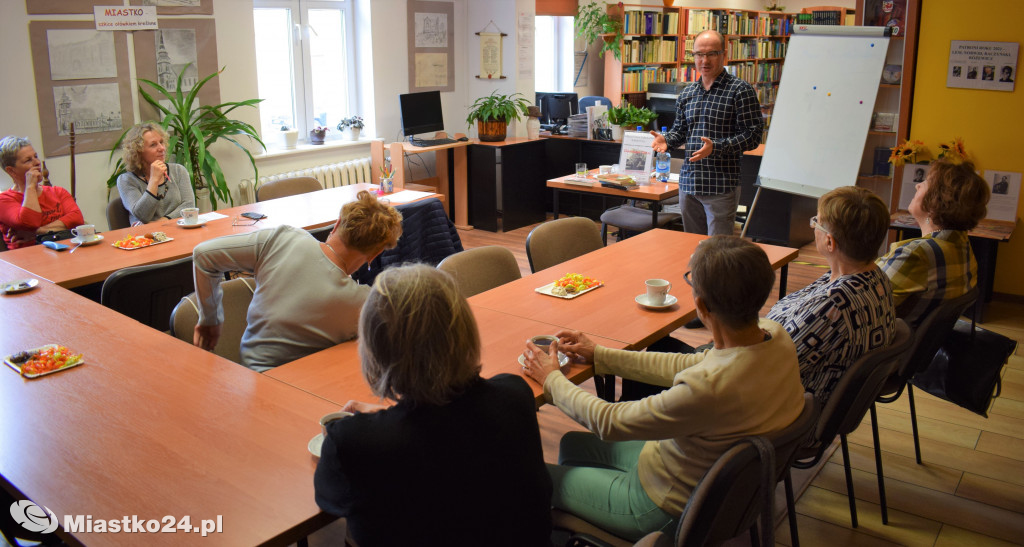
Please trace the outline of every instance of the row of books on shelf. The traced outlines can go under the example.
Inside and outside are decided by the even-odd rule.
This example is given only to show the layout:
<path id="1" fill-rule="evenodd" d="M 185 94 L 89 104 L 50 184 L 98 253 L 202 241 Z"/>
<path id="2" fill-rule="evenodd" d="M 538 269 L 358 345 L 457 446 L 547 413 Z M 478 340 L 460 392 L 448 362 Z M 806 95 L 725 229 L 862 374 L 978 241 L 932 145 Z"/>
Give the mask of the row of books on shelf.
<path id="1" fill-rule="evenodd" d="M 717 30 L 723 34 L 750 35 L 788 36 L 791 31 L 793 22 L 791 16 L 787 15 L 776 16 L 760 13 L 737 11 L 689 9 L 687 15 L 687 33 L 693 35 L 705 30 Z"/>
<path id="2" fill-rule="evenodd" d="M 808 14 L 797 14 L 797 24 L 830 25 L 840 25 L 844 24 L 845 15 L 843 11 L 835 10 L 815 10 Z"/>
<path id="3" fill-rule="evenodd" d="M 678 40 L 674 38 L 648 38 L 644 39 L 628 38 L 623 41 L 622 52 L 622 58 L 625 63 L 677 62 L 678 58 Z"/>
<path id="4" fill-rule="evenodd" d="M 787 48 L 787 44 L 783 42 L 772 40 L 765 40 L 752 39 L 748 40 L 733 40 L 728 42 L 728 59 L 748 59 L 755 58 L 760 59 L 785 57 Z M 692 50 L 689 56 L 692 61 Z"/>
<path id="5" fill-rule="evenodd" d="M 628 34 L 678 34 L 679 30 L 679 16 L 678 12 L 674 12 L 664 13 L 653 11 L 629 10 L 624 12 L 623 21 L 623 33 Z"/>
<path id="6" fill-rule="evenodd" d="M 691 68 L 687 71 L 680 68 L 644 67 L 629 67 L 624 70 L 622 76 L 622 93 L 637 92 L 647 92 L 647 84 L 653 82 L 660 82 L 693 81 L 699 75 Z M 684 79 L 684 72 L 693 72 L 694 77 L 690 79 Z"/>
<path id="7" fill-rule="evenodd" d="M 776 100 L 778 92 L 778 84 L 764 84 L 766 85 L 755 86 L 758 100 L 761 105 L 773 105 Z"/>

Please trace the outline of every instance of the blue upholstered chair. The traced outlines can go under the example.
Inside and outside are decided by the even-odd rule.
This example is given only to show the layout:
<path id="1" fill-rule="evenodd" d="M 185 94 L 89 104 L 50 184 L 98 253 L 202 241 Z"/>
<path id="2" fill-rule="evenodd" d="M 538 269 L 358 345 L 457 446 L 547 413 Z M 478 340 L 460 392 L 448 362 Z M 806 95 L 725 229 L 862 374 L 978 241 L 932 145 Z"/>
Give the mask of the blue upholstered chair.
<path id="1" fill-rule="evenodd" d="M 578 100 L 579 111 L 582 113 L 586 112 L 586 108 L 589 106 L 594 106 L 598 104 L 604 105 L 609 107 L 613 106 L 611 100 L 602 96 L 585 96 Z"/>

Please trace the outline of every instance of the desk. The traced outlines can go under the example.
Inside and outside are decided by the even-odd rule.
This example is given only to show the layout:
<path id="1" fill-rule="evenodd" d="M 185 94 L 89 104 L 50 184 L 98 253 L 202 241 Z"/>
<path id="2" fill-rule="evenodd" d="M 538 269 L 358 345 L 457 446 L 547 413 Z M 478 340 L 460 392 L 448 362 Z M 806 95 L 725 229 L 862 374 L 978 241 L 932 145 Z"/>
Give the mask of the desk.
<path id="1" fill-rule="evenodd" d="M 987 219 L 983 219 L 976 228 L 968 232 L 969 239 L 978 265 L 978 273 L 977 286 L 979 290 L 979 297 L 975 304 L 973 316 L 977 322 L 984 323 L 988 303 L 992 300 L 998 247 L 998 243 L 1009 241 L 1017 223 Z M 917 223 L 909 212 L 900 210 L 892 214 L 890 228 L 896 231 L 898 240 L 902 240 L 908 237 L 920 237 L 921 233 Z M 909 232 L 905 237 L 904 232 Z"/>
<path id="2" fill-rule="evenodd" d="M 467 141 L 458 141 L 452 144 L 424 147 L 418 147 L 404 141 L 397 141 L 389 144 L 388 148 L 394 170 L 394 189 L 398 191 L 414 183 L 407 172 L 404 159 L 407 154 L 417 154 L 434 152 L 437 176 L 426 180 L 429 184 L 436 177 L 437 192 L 443 195 L 446 206 L 454 208 L 454 222 L 458 229 L 472 229 L 468 219 L 468 200 L 466 147 L 471 143 Z M 374 177 L 378 174 L 384 160 L 384 141 L 374 140 L 371 144 L 371 167 Z M 454 199 L 451 199 L 449 188 L 449 165 L 448 154 L 450 150 L 453 155 L 453 166 Z M 402 161 L 395 160 L 402 157 Z"/>
<path id="3" fill-rule="evenodd" d="M 596 180 L 589 186 L 573 183 L 563 182 L 569 178 L 575 178 L 575 175 L 567 175 L 547 181 L 546 186 L 553 189 L 554 216 L 556 220 L 559 216 L 559 195 L 562 191 L 609 196 L 620 198 L 647 201 L 651 203 L 652 228 L 658 228 L 657 213 L 660 209 L 659 202 L 672 197 L 679 196 L 678 183 L 664 183 L 651 179 L 650 184 L 646 186 L 640 186 L 627 190 L 622 190 L 603 186 Z"/>
<path id="4" fill-rule="evenodd" d="M 498 211 L 501 211 L 501 227 L 503 232 L 545 221 L 545 175 L 543 158 L 545 153 L 545 140 L 509 137 L 499 142 L 479 142 L 474 139 L 469 151 L 469 168 L 471 176 L 469 184 L 470 218 L 475 228 L 493 231 L 498 231 Z"/>
<path id="5" fill-rule="evenodd" d="M 356 341 L 351 341 L 327 349 L 268 371 L 263 375 L 271 377 L 341 405 L 350 400 L 358 400 L 368 402 L 380 402 L 372 393 L 362 376 Z M 526 340 L 538 334 L 554 334 L 562 328 L 545 322 L 510 315 L 473 304 L 472 308 L 480 332 L 482 348 L 481 360 L 482 364 L 481 376 L 487 378 L 503 373 L 520 375 L 522 371 L 517 359 L 525 348 Z M 575 383 L 580 383 L 593 376 L 593 366 L 571 364 L 566 376 Z M 533 390 L 538 407 L 544 403 L 543 387 L 527 377 Z M 625 347 L 622 343 L 596 336 L 595 342 L 604 346 L 619 349 Z"/>
<path id="6" fill-rule="evenodd" d="M 103 241 L 95 245 L 81 247 L 73 254 L 51 250 L 39 245 L 3 252 L 0 259 L 31 272 L 36 276 L 68 288 L 72 288 L 104 281 L 111 273 L 125 267 L 165 262 L 191 255 L 196 244 L 221 236 L 245 233 L 286 224 L 305 229 L 317 228 L 336 222 L 342 205 L 355 200 L 356 193 L 365 189 L 375 189 L 376 185 L 361 183 L 234 207 L 217 211 L 229 217 L 211 221 L 201 228 L 186 229 L 176 225 L 176 220 L 161 219 L 142 226 L 105 232 Z M 163 231 L 175 240 L 170 242 L 138 250 L 127 251 L 115 248 L 110 244 L 130 234 L 139 235 L 154 231 Z M 263 213 L 268 217 L 252 226 L 232 226 L 232 219 L 241 213 L 249 211 Z"/>
<path id="7" fill-rule="evenodd" d="M 67 543 L 94 545 L 182 544 L 245 545 L 292 543 L 334 520 L 316 507 L 312 480 L 317 460 L 307 452 L 307 442 L 321 430 L 317 419 L 337 406 L 151 329 L 46 281 L 30 292 L 0 297 L 0 314 L 7 318 L 0 332 L 0 352 L 4 355 L 49 343 L 61 343 L 85 355 L 85 365 L 29 381 L 4 366 L 0 373 L 0 440 L 0 485 L 18 498 L 26 497 L 54 511 L 63 526 L 65 515 L 90 515 L 94 522 L 136 515 L 141 519 L 190 516 L 192 525 L 222 515 L 223 533 L 202 539 L 198 533 L 98 533 L 57 531 Z M 25 277 L 22 271 L 0 261 L 0 280 Z"/>
<path id="8" fill-rule="evenodd" d="M 696 317 L 690 287 L 681 277 L 688 269 L 689 259 L 697 244 L 708 236 L 658 229 L 654 229 L 469 298 L 474 309 L 482 307 L 521 317 L 535 319 L 619 342 L 627 349 L 642 349 Z M 603 282 L 604 286 L 577 298 L 566 300 L 537 293 L 534 289 L 552 282 L 570 272 L 583 274 Z M 641 308 L 633 299 L 645 291 L 644 281 L 651 278 L 664 278 L 672 283 L 671 293 L 678 298 L 678 303 L 667 310 L 653 311 Z M 798 256 L 798 250 L 761 244 L 774 268 L 786 270 L 787 264 Z M 784 290 L 786 276 L 784 272 L 780 276 L 780 284 Z"/>

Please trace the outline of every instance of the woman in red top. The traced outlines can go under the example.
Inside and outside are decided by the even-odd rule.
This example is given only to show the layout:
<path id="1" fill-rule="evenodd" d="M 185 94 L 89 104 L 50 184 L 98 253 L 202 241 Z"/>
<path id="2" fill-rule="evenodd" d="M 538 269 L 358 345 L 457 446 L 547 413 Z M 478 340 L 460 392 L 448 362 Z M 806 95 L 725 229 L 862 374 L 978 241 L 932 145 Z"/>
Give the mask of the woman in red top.
<path id="1" fill-rule="evenodd" d="M 0 140 L 0 164 L 13 181 L 13 187 L 0 193 L 0 230 L 8 248 L 13 249 L 36 244 L 35 235 L 69 229 L 84 224 L 84 218 L 73 197 L 64 188 L 42 185 L 41 161 L 27 138 L 8 136 Z"/>

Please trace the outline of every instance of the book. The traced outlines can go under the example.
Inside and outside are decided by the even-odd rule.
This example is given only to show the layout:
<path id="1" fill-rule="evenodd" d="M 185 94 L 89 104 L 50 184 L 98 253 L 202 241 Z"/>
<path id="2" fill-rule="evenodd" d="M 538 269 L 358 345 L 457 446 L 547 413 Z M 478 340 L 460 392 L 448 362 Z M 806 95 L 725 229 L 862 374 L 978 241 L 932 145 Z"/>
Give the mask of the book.
<path id="1" fill-rule="evenodd" d="M 645 131 L 628 131 L 623 134 L 619 163 L 622 173 L 633 176 L 639 180 L 646 180 L 652 170 L 654 151 L 652 147 L 654 136 Z"/>

